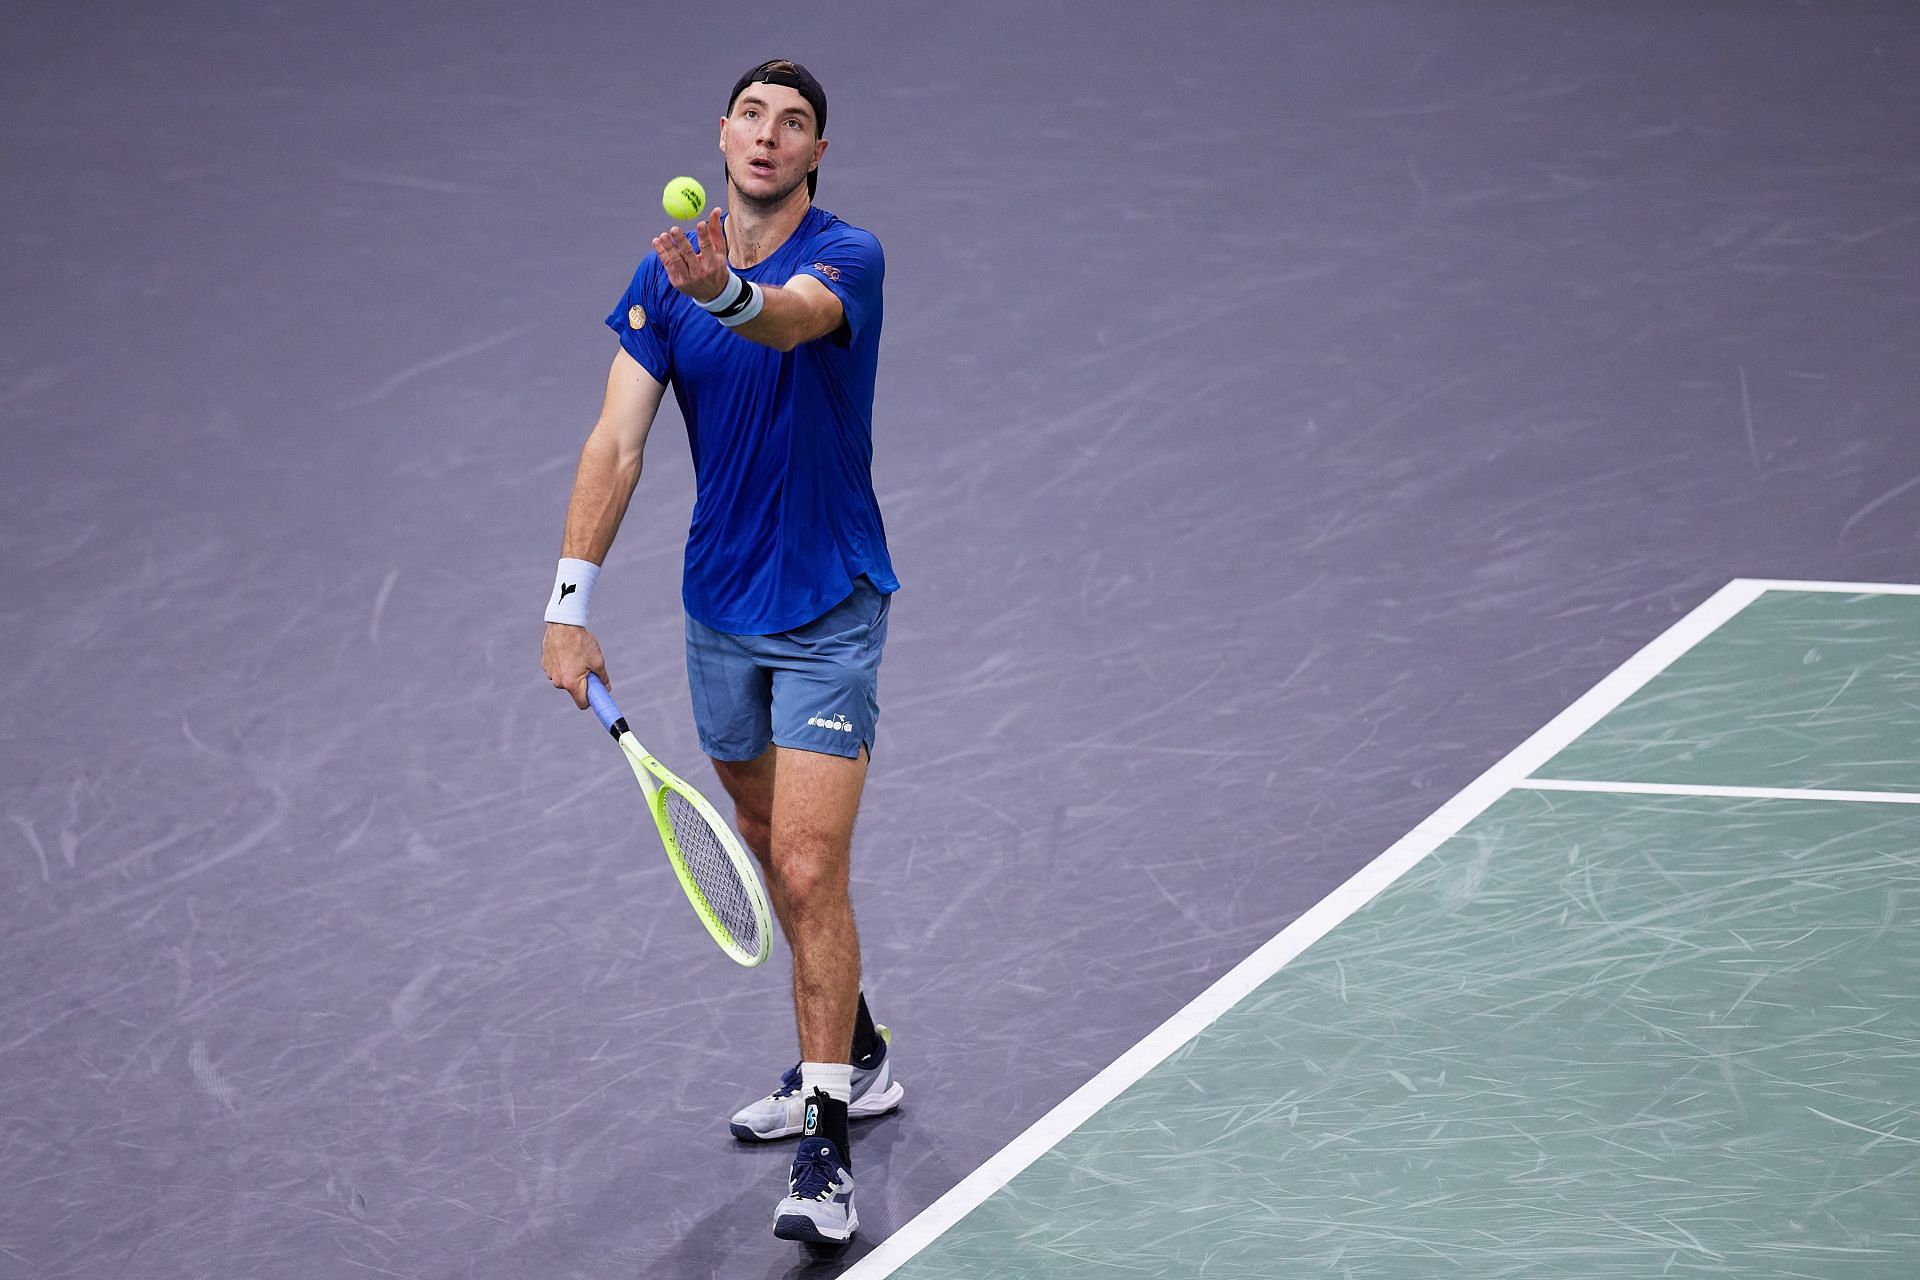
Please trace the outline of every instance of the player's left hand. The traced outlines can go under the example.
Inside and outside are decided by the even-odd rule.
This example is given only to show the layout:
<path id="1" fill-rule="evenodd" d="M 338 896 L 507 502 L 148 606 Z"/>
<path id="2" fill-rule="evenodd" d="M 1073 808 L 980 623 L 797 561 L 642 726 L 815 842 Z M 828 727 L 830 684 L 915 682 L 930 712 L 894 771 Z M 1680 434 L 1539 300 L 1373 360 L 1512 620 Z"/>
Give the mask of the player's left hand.
<path id="1" fill-rule="evenodd" d="M 720 209 L 716 205 L 695 225 L 699 246 L 698 253 L 677 226 L 656 237 L 652 244 L 674 288 L 696 302 L 705 303 L 719 296 L 727 281 L 730 271 Z"/>

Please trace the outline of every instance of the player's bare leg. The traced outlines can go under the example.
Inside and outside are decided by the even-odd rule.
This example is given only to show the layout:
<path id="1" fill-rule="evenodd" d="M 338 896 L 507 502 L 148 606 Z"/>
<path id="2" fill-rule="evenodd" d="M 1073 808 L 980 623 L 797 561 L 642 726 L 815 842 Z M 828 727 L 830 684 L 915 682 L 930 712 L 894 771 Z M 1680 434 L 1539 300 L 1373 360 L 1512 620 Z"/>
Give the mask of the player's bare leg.
<path id="1" fill-rule="evenodd" d="M 769 897 L 784 936 L 792 937 L 783 889 L 773 875 L 771 857 L 773 812 L 779 749 L 770 745 L 761 756 L 749 761 L 712 761 L 715 772 L 733 801 L 736 831 L 760 865 L 768 887 Z"/>
<path id="2" fill-rule="evenodd" d="M 716 772 L 734 801 L 737 829 L 766 872 L 770 899 L 792 950 L 795 1009 L 803 1059 L 824 1062 L 843 1061 L 852 1038 L 859 995 L 859 949 L 849 890 L 851 838 L 867 771 L 867 752 L 854 759 L 775 746 L 752 762 L 714 762 Z"/>
<path id="3" fill-rule="evenodd" d="M 849 891 L 850 845 L 867 768 L 865 748 L 854 758 L 777 747 L 770 878 L 781 884 L 786 903 L 788 939 L 793 953 L 793 990 L 802 1056 L 803 1131 L 788 1178 L 787 1195 L 775 1206 L 775 1236 L 817 1243 L 844 1243 L 858 1227 L 849 1130 L 853 1084 L 849 1050 L 859 1010 L 859 952 Z"/>
<path id="4" fill-rule="evenodd" d="M 866 771 L 866 755 L 856 760 L 774 747 L 752 762 L 715 762 L 716 772 L 735 801 L 735 825 L 765 871 L 771 903 L 794 953 L 795 1008 L 803 1044 L 802 1062 L 782 1076 L 779 1088 L 733 1113 L 729 1130 L 740 1141 L 771 1141 L 803 1133 L 805 1119 L 804 1061 L 849 1064 L 849 1117 L 868 1118 L 886 1114 L 899 1106 L 905 1090 L 894 1076 L 888 1029 L 875 1023 L 859 989 L 859 950 L 847 889 L 852 823 Z M 853 1013 L 853 1033 L 829 1053 L 822 1049 L 847 1026 L 848 1001 Z M 805 901 L 793 901 L 796 886 Z"/>
<path id="5" fill-rule="evenodd" d="M 783 923 L 792 950 L 795 1009 L 803 1059 L 819 1062 L 843 1062 L 853 1037 L 860 987 L 859 947 L 850 897 L 850 846 L 868 764 L 864 747 L 857 758 L 775 747 L 777 782 L 774 795 L 770 880 L 780 885 L 786 913 Z"/>

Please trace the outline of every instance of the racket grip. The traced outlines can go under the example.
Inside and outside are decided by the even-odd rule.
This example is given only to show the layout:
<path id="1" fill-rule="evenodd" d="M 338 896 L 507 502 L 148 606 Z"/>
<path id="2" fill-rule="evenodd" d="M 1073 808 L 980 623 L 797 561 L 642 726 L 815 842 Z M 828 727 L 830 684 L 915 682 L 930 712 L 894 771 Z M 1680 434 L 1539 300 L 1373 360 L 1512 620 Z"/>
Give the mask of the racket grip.
<path id="1" fill-rule="evenodd" d="M 590 707 L 606 730 L 618 738 L 620 730 L 615 725 L 623 725 L 623 715 L 597 674 L 589 672 L 587 676 L 587 694 Z"/>

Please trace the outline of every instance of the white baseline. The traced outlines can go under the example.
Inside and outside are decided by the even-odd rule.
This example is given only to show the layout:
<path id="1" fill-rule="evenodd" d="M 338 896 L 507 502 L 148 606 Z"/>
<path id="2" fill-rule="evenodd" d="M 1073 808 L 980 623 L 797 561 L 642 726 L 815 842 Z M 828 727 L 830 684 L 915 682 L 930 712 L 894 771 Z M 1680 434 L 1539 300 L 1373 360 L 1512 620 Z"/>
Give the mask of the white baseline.
<path id="1" fill-rule="evenodd" d="M 1515 783 L 1515 789 L 1724 798 L 1778 799 L 1835 802 L 1920 804 L 1920 794 L 1848 790 L 1771 788 L 1698 784 L 1664 784 L 1531 778 Z"/>

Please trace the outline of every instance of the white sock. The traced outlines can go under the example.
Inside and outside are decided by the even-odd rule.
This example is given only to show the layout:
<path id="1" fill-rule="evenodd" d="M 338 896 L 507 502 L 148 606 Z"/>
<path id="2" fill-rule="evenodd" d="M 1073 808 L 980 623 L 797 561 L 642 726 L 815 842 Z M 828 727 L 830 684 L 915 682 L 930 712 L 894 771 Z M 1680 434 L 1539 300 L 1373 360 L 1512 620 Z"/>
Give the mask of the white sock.
<path id="1" fill-rule="evenodd" d="M 845 1103 L 850 1102 L 852 1065 L 845 1063 L 823 1063 L 802 1061 L 802 1096 L 810 1095 L 816 1089 L 823 1091 L 829 1098 Z"/>

